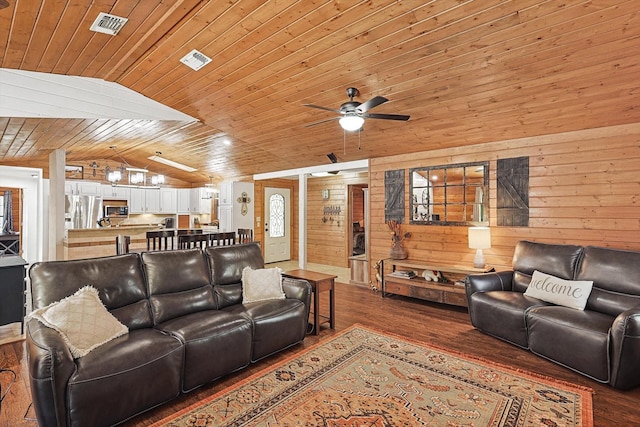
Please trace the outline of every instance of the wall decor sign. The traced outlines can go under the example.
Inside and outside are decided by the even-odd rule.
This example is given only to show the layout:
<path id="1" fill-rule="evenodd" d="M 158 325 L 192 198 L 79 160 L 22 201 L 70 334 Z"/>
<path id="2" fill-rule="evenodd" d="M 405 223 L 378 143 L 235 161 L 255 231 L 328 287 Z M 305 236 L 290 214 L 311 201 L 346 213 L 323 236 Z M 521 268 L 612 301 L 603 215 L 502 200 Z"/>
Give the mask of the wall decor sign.
<path id="1" fill-rule="evenodd" d="M 237 198 L 237 202 L 241 204 L 241 215 L 246 216 L 248 212 L 248 205 L 251 201 L 251 199 L 246 192 L 242 192 L 240 197 Z"/>
<path id="2" fill-rule="evenodd" d="M 405 207 L 404 195 L 405 175 L 405 169 L 395 170 L 385 171 L 384 181 L 385 191 L 385 222 L 391 221 L 395 221 L 399 223 L 404 223 Z"/>
<path id="3" fill-rule="evenodd" d="M 529 157 L 517 157 L 519 158 L 497 159 L 497 226 L 529 226 Z"/>

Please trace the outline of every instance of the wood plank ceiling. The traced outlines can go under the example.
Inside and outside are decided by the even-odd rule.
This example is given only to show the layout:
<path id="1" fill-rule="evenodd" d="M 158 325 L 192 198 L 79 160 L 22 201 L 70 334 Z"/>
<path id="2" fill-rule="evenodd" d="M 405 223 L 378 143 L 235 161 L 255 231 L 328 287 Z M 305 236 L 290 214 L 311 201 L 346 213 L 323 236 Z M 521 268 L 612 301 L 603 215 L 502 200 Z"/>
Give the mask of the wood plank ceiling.
<path id="1" fill-rule="evenodd" d="M 330 163 L 326 154 L 335 152 L 340 162 L 640 121 L 639 101 L 640 21 L 637 1 L 457 0 L 410 1 L 390 0 L 289 1 L 269 0 L 112 0 L 48 1 L 9 0 L 9 7 L 0 10 L 0 66 L 4 68 L 98 78 L 118 83 L 200 120 L 196 123 L 104 119 L 0 118 L 0 159 L 3 164 L 46 167 L 49 152 L 57 147 L 67 150 L 67 162 L 87 166 L 93 161 L 116 162 L 112 145 L 134 166 L 148 165 L 147 157 L 160 150 L 164 157 L 198 168 L 194 174 L 154 164 L 150 169 L 190 183 L 245 177 L 258 173 Z M 345 88 L 352 86 L 360 89 L 359 102 L 381 94 L 391 101 L 375 109 L 376 113 L 411 114 L 409 122 L 367 120 L 363 133 L 344 133 L 335 120 L 309 127 L 304 125 L 333 117 L 331 112 L 304 107 L 305 102 L 337 109 L 347 99 Z M 100 11 L 130 19 L 117 36 L 88 31 Z M 214 60 L 196 73 L 178 60 L 195 48 Z"/>

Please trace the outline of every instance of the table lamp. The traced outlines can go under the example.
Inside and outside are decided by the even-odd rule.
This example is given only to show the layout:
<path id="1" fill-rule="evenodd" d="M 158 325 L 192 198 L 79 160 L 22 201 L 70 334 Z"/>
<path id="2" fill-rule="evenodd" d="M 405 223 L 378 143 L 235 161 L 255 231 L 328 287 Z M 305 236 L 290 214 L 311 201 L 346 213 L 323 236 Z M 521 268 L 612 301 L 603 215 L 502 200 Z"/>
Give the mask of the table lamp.
<path id="1" fill-rule="evenodd" d="M 469 248 L 477 250 L 474 260 L 474 268 L 485 268 L 485 261 L 482 249 L 486 249 L 491 248 L 491 236 L 489 227 L 470 227 L 468 230 L 468 244 Z"/>

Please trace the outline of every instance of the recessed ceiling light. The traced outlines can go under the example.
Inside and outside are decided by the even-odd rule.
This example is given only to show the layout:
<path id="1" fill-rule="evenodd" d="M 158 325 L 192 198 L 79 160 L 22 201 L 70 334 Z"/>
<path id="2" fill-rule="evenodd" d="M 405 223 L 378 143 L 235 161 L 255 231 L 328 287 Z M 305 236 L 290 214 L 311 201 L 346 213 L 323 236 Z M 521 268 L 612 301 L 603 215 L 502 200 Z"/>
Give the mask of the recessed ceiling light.
<path id="1" fill-rule="evenodd" d="M 222 143 L 227 146 L 231 145 L 231 141 L 228 139 L 226 138 L 222 140 Z"/>
<path id="2" fill-rule="evenodd" d="M 203 67 L 207 64 L 213 60 L 202 53 L 194 49 L 185 56 L 179 61 L 188 66 L 194 70 L 197 71 Z"/>

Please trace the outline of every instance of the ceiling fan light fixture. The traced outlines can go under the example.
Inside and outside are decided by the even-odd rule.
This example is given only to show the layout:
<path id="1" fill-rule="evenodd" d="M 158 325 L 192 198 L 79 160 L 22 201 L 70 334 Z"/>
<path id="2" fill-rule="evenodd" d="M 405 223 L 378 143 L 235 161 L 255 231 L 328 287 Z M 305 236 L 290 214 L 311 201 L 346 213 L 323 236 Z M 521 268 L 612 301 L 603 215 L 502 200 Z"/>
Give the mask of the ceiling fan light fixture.
<path id="1" fill-rule="evenodd" d="M 343 117 L 339 119 L 340 126 L 347 131 L 356 131 L 362 128 L 365 120 L 361 117 L 352 114 L 348 114 Z"/>

